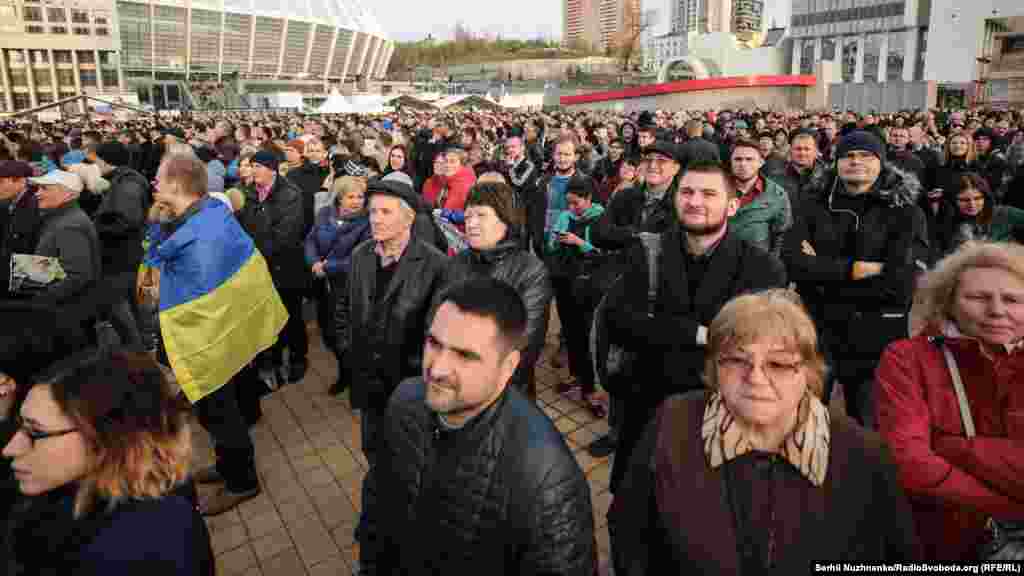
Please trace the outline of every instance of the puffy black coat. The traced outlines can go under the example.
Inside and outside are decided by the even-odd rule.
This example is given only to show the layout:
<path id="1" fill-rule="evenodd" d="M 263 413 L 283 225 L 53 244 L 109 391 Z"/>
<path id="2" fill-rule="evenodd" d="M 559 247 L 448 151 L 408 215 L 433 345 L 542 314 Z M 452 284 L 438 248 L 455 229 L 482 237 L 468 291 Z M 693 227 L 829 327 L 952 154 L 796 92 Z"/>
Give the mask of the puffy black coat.
<path id="1" fill-rule="evenodd" d="M 443 284 L 448 257 L 430 246 L 412 237 L 398 264 L 393 277 L 382 298 L 376 298 L 376 279 L 379 259 L 373 242 L 365 242 L 354 249 L 349 280 L 349 354 L 345 363 L 350 373 L 352 407 L 358 409 L 384 409 L 389 397 L 402 379 L 421 375 L 422 351 L 431 303 Z"/>
<path id="2" fill-rule="evenodd" d="M 150 186 L 143 175 L 129 167 L 117 167 L 107 177 L 111 187 L 104 195 L 94 217 L 96 228 L 102 247 L 102 270 L 105 277 L 128 273 L 135 274 L 143 257 L 142 241 L 146 215 L 149 206 Z"/>
<path id="3" fill-rule="evenodd" d="M 264 202 L 259 202 L 258 193 L 254 188 L 245 188 L 245 204 L 236 215 L 244 229 L 253 237 L 257 247 L 267 260 L 275 286 L 279 291 L 304 289 L 309 279 L 304 257 L 304 219 L 301 192 L 288 178 L 277 175 L 270 194 Z"/>
<path id="4" fill-rule="evenodd" d="M 490 576 L 592 576 L 595 567 L 594 524 L 589 490 L 584 474 L 551 421 L 517 390 L 509 386 L 494 404 L 457 431 L 446 430 L 425 403 L 424 382 L 419 378 L 403 382 L 390 401 L 382 433 L 377 466 L 369 488 L 377 507 L 367 510 L 369 536 L 360 549 L 363 576 L 426 574 L 484 574 Z"/>
<path id="5" fill-rule="evenodd" d="M 652 316 L 648 314 L 649 290 L 647 253 L 640 243 L 631 249 L 628 259 L 629 264 L 622 281 L 612 288 L 621 292 L 609 294 L 611 304 L 607 312 L 607 328 L 612 342 L 635 354 L 633 365 L 626 368 L 632 388 L 618 391 L 625 400 L 620 439 L 612 475 L 613 491 L 625 472 L 633 444 L 641 437 L 646 424 L 653 416 L 658 405 L 669 396 L 701 387 L 704 364 L 704 347 L 697 344 L 698 326 L 708 326 L 724 304 L 737 295 L 786 285 L 785 269 L 777 258 L 729 233 L 720 242 L 712 254 L 693 300 L 691 302 L 684 250 L 685 238 L 683 229 L 677 221 L 662 234 L 657 294 Z"/>
<path id="6" fill-rule="evenodd" d="M 531 253 L 521 248 L 517 236 L 487 251 L 465 250 L 454 257 L 448 264 L 445 276 L 445 287 L 450 286 L 473 277 L 488 277 L 503 281 L 515 288 L 524 302 L 527 312 L 528 345 L 513 380 L 515 386 L 523 390 L 543 349 L 548 328 L 549 314 L 553 291 L 547 269 L 541 260 Z"/>
<path id="7" fill-rule="evenodd" d="M 832 208 L 843 188 L 836 173 L 830 170 L 822 178 L 814 179 L 803 192 L 804 201 L 799 208 L 796 222 L 787 235 L 782 254 L 791 280 L 796 282 L 803 299 L 822 329 L 823 336 L 832 342 L 831 349 L 841 352 L 843 361 L 837 364 L 838 379 L 863 381 L 871 376 L 883 349 L 891 340 L 906 337 L 907 323 L 905 315 L 909 308 L 915 276 L 927 263 L 930 251 L 925 215 L 916 203 L 921 188 L 915 177 L 885 165 L 873 190 L 862 197 L 861 212 Z M 852 262 L 857 260 L 884 263 L 882 274 L 859 280 L 851 280 Z M 817 254 L 811 257 L 803 252 L 802 245 L 806 240 Z"/>
<path id="8" fill-rule="evenodd" d="M 304 224 L 303 229 L 303 238 L 307 236 L 315 221 L 314 202 L 316 193 L 320 191 L 324 181 L 329 172 L 329 168 L 308 162 L 306 162 L 301 166 L 288 171 L 286 177 L 301 191 Z"/>

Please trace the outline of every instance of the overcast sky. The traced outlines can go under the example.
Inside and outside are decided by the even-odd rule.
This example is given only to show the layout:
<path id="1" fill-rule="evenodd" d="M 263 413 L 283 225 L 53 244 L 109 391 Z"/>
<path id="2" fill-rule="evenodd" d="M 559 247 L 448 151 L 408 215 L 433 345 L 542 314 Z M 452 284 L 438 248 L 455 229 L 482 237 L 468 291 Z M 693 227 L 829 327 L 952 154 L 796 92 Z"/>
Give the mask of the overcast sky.
<path id="1" fill-rule="evenodd" d="M 506 37 L 532 39 L 539 35 L 549 38 L 556 38 L 561 35 L 562 21 L 562 0 L 512 0 L 505 2 L 494 2 L 487 0 L 377 0 L 364 3 L 376 16 L 385 32 L 393 39 L 403 41 L 423 39 L 429 33 L 440 39 L 450 39 L 457 21 L 462 20 L 467 27 L 478 32 L 499 33 Z"/>

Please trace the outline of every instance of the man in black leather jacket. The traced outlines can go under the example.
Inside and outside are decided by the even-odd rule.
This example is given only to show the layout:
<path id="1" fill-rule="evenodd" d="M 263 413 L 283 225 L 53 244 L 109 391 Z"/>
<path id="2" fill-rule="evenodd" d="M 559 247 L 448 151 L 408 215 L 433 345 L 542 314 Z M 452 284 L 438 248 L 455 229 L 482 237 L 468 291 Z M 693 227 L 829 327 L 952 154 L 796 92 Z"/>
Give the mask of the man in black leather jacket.
<path id="1" fill-rule="evenodd" d="M 422 337 L 426 330 L 430 305 L 442 284 L 447 258 L 433 247 L 414 237 L 412 231 L 418 197 L 409 186 L 397 181 L 375 180 L 368 187 L 372 241 L 364 242 L 353 251 L 349 283 L 349 354 L 346 361 L 351 389 L 351 404 L 361 415 L 362 449 L 369 464 L 363 487 L 363 512 L 356 538 L 360 543 L 372 507 L 367 489 L 375 473 L 379 432 L 387 422 L 385 411 L 389 397 L 403 379 L 421 374 Z"/>
<path id="2" fill-rule="evenodd" d="M 594 525 L 590 495 L 585 476 L 553 423 L 508 382 L 517 368 L 526 338 L 527 312 L 517 291 L 506 283 L 490 278 L 477 278 L 448 290 L 426 336 L 422 377 L 405 381 L 390 399 L 385 426 L 381 432 L 378 471 L 369 489 L 375 496 L 362 502 L 372 520 L 360 549 L 362 575 L 451 574 L 593 576 L 595 564 Z"/>

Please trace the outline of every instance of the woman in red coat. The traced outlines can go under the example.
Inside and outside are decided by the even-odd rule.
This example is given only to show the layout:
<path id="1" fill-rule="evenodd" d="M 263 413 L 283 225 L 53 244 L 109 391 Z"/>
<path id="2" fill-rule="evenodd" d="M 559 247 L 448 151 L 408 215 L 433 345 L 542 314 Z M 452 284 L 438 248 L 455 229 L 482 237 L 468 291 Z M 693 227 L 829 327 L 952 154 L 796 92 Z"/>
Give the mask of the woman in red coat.
<path id="1" fill-rule="evenodd" d="M 427 179 L 423 186 L 423 196 L 426 202 L 435 210 L 440 210 L 443 217 L 462 229 L 464 218 L 463 212 L 470 190 L 477 180 L 473 169 L 465 165 L 466 153 L 463 149 L 456 147 L 450 147 L 434 157 L 434 175 Z"/>
<path id="2" fill-rule="evenodd" d="M 977 559 L 990 537 L 986 525 L 991 518 L 1008 528 L 1024 526 L 1024 246 L 998 243 L 967 243 L 926 275 L 913 310 L 912 338 L 890 344 L 877 368 L 877 415 L 880 433 L 890 445 L 904 487 L 912 503 L 920 539 L 929 560 L 962 561 Z M 968 412 L 962 414 L 954 381 L 944 355 L 948 348 L 960 373 Z"/>

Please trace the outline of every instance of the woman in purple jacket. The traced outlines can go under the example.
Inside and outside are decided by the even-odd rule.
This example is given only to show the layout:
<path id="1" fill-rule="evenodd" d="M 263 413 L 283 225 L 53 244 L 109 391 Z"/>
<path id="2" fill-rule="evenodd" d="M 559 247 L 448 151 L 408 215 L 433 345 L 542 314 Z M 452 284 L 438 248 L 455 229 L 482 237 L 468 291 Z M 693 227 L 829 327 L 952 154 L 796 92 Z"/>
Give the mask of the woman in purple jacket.
<path id="1" fill-rule="evenodd" d="M 345 387 L 342 381 L 343 369 L 343 357 L 347 346 L 335 340 L 336 329 L 334 314 L 337 297 L 347 297 L 347 282 L 353 248 L 370 238 L 369 220 L 365 205 L 366 179 L 357 177 L 345 176 L 335 180 L 332 187 L 336 199 L 317 213 L 314 224 L 305 241 L 305 257 L 316 281 L 318 322 L 325 345 L 335 354 L 339 365 L 338 379 L 330 389 L 332 394 L 341 393 Z"/>

